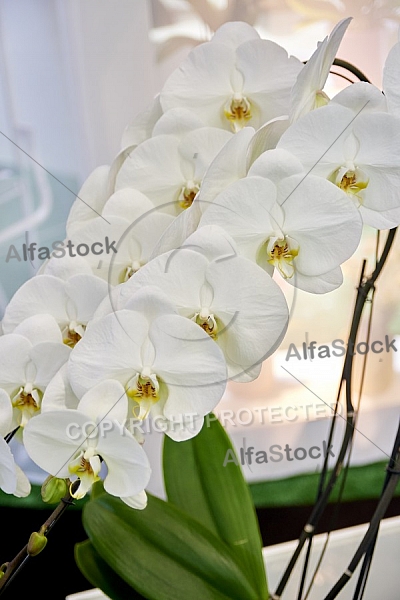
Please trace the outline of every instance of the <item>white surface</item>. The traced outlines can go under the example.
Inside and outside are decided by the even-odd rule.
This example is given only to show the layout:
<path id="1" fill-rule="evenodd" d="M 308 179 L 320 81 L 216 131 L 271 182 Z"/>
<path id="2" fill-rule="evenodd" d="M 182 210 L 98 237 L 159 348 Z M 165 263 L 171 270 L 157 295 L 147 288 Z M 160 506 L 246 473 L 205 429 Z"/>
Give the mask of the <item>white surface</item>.
<path id="1" fill-rule="evenodd" d="M 400 574 L 398 566 L 400 561 L 400 547 L 399 543 L 400 527 L 400 517 L 394 517 L 383 521 L 381 526 L 365 593 L 363 600 L 399 600 Z M 322 600 L 346 569 L 367 529 L 367 524 L 336 531 L 331 534 L 328 549 L 323 561 L 313 589 L 309 596 L 308 600 Z M 264 548 L 264 557 L 270 589 L 273 592 L 279 581 L 296 546 L 296 541 Z M 296 597 L 304 553 L 304 548 L 287 587 L 282 596 L 282 600 L 291 600 Z M 315 537 L 309 571 L 312 574 L 327 535 L 323 534 Z M 356 586 L 360 564 L 354 576 L 338 596 L 342 600 L 351 600 Z"/>
<path id="2" fill-rule="evenodd" d="M 400 574 L 398 567 L 400 560 L 400 546 L 398 542 L 400 533 L 400 517 L 393 517 L 382 522 L 365 593 L 363 600 L 399 600 Z M 367 529 L 367 525 L 362 525 L 333 532 L 330 537 L 329 545 L 319 573 L 316 579 L 313 590 L 310 594 L 308 600 L 322 600 L 346 569 L 360 542 Z M 270 592 L 273 592 L 279 581 L 296 546 L 296 541 L 265 548 L 263 551 Z M 301 571 L 303 553 L 299 559 L 287 586 L 282 596 L 282 600 L 291 600 L 295 599 Z M 309 574 L 313 571 L 326 538 L 326 534 L 321 534 L 314 538 L 313 550 L 310 563 Z M 68 596 L 66 600 L 103 600 L 107 597 L 98 590 L 91 590 Z M 353 577 L 339 595 L 340 600 L 351 600 L 357 580 L 358 569 Z"/>

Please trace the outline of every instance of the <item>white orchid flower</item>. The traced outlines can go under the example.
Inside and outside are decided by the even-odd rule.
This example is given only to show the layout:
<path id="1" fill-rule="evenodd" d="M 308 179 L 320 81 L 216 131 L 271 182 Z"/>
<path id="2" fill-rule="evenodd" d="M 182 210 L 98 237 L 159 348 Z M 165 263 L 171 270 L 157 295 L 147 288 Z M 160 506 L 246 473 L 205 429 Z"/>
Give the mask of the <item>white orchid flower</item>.
<path id="1" fill-rule="evenodd" d="M 70 348 L 60 342 L 60 332 L 56 324 L 52 323 L 51 318 L 45 315 L 40 315 L 39 320 L 35 318 L 28 319 L 15 329 L 15 332 L 0 337 L 0 388 L 4 389 L 10 396 L 13 408 L 12 430 L 19 426 L 24 427 L 31 417 L 36 416 L 40 412 L 43 395 L 47 386 L 56 373 L 69 358 Z"/>
<path id="2" fill-rule="evenodd" d="M 128 400 L 124 388 L 118 381 L 102 381 L 83 396 L 76 410 L 57 410 L 43 413 L 29 423 L 24 430 L 23 439 L 26 450 L 31 459 L 41 468 L 52 475 L 62 478 L 79 479 L 80 483 L 73 496 L 78 499 L 83 498 L 99 478 L 103 460 L 108 470 L 104 480 L 104 489 L 114 496 L 130 498 L 142 494 L 150 479 L 151 471 L 147 457 L 141 446 L 124 426 L 128 411 Z"/>
<path id="3" fill-rule="evenodd" d="M 315 109 L 325 105 L 329 102 L 329 98 L 323 90 L 342 39 L 352 19 L 353 18 L 347 18 L 342 20 L 335 26 L 330 35 L 326 37 L 323 41 L 318 43 L 318 47 L 299 74 L 291 92 L 291 100 L 290 119 L 292 123 L 297 120 L 302 116 Z"/>
<path id="4" fill-rule="evenodd" d="M 11 402 L 7 393 L 2 389 L 0 389 L 0 489 L 8 494 L 12 494 L 18 497 L 25 497 L 30 494 L 31 487 L 28 479 L 20 467 L 16 464 L 10 448 L 4 437 L 12 431 L 13 411 Z"/>
<path id="5" fill-rule="evenodd" d="M 333 105 L 338 104 L 352 110 L 355 116 L 361 112 L 364 114 L 372 112 L 389 112 L 388 107 L 387 100 L 381 90 L 372 84 L 370 83 L 360 81 L 348 86 L 332 97 L 331 102 Z"/>
<path id="6" fill-rule="evenodd" d="M 387 99 L 389 112 L 395 116 L 400 117 L 400 41 L 398 41 L 391 49 L 386 59 L 383 70 L 383 90 Z M 400 30 L 399 32 L 399 39 L 400 37 Z"/>
<path id="7" fill-rule="evenodd" d="M 71 236 L 71 240 L 76 246 L 83 243 L 90 247 L 94 246 L 98 240 L 104 240 L 107 235 L 110 240 L 115 241 L 116 252 L 107 253 L 103 252 L 100 256 L 90 252 L 86 258 L 87 262 L 91 267 L 93 273 L 113 285 L 121 283 L 128 279 L 142 266 L 147 262 L 161 236 L 174 219 L 172 215 L 168 215 L 156 209 L 151 201 L 139 191 L 131 189 L 124 189 L 115 193 L 107 202 L 102 212 L 107 221 L 99 217 L 74 230 Z"/>
<path id="8" fill-rule="evenodd" d="M 148 108 L 141 112 L 134 118 L 133 122 L 126 127 L 123 133 L 121 143 L 121 149 L 112 162 L 109 169 L 107 186 L 109 197 L 115 192 L 115 180 L 122 165 L 130 153 L 140 144 L 151 137 L 153 129 L 156 123 L 162 115 L 162 109 L 159 100 L 158 94 Z"/>
<path id="9" fill-rule="evenodd" d="M 71 387 L 68 375 L 68 365 L 66 362 L 53 377 L 47 386 L 42 399 L 41 412 L 45 412 L 63 409 L 76 409 L 79 403 L 79 399 L 75 394 Z"/>
<path id="10" fill-rule="evenodd" d="M 178 107 L 184 107 L 194 112 L 210 126 L 219 127 L 236 132 L 249 125 L 257 129 L 272 118 L 288 113 L 290 95 L 290 91 L 303 65 L 297 58 L 289 57 L 285 49 L 270 40 L 261 40 L 254 29 L 249 36 L 249 27 L 244 28 L 242 23 L 225 23 L 215 34 L 211 42 L 203 43 L 192 50 L 187 57 L 166 81 L 160 96 L 162 106 L 165 111 Z"/>
<path id="11" fill-rule="evenodd" d="M 258 375 L 262 363 L 276 348 L 285 334 L 288 318 L 288 308 L 283 294 L 277 284 L 260 268 L 250 261 L 238 255 L 234 242 L 221 228 L 211 226 L 202 228 L 188 238 L 181 248 L 159 256 L 151 261 L 126 284 L 119 287 L 111 297 L 113 309 L 130 308 L 140 290 L 145 286 L 155 284 L 160 288 L 177 308 L 180 314 L 198 325 L 223 351 L 228 368 L 228 376 L 238 381 L 251 381 Z M 98 309 L 110 310 L 110 303 Z"/>
<path id="12" fill-rule="evenodd" d="M 396 227 L 400 222 L 400 119 L 383 112 L 367 111 L 363 113 L 362 106 L 357 115 L 352 109 L 331 101 L 328 105 L 306 115 L 292 125 L 282 136 L 277 147 L 285 149 L 293 153 L 303 164 L 305 171 L 328 179 L 345 191 L 359 209 L 364 222 L 373 227 L 380 229 Z"/>
<path id="13" fill-rule="evenodd" d="M 134 188 L 147 195 L 154 204 L 175 215 L 190 207 L 201 186 L 207 167 L 230 138 L 232 134 L 214 127 L 201 127 L 181 132 L 160 134 L 144 142 L 132 151 L 122 165 L 116 178 L 116 191 L 125 188 Z M 175 120 L 179 122 L 181 110 L 175 112 Z"/>
<path id="14" fill-rule="evenodd" d="M 136 115 L 132 122 L 125 129 L 122 136 L 121 145 L 122 149 L 140 144 L 152 136 L 154 127 L 161 117 L 163 113 L 161 107 L 159 94 L 158 93 L 147 108 Z"/>
<path id="15" fill-rule="evenodd" d="M 218 194 L 232 182 L 247 176 L 246 159 L 248 149 L 255 132 L 251 127 L 246 127 L 227 142 L 208 167 L 202 182 L 201 189 L 190 207 L 178 215 L 160 238 L 153 251 L 152 258 L 170 250 L 180 247 L 190 235 L 196 231 L 202 214 Z"/>
<path id="16" fill-rule="evenodd" d="M 87 325 L 98 306 L 108 292 L 108 286 L 106 282 L 91 274 L 76 274 L 65 280 L 52 275 L 43 274 L 32 278 L 23 284 L 14 295 L 6 308 L 2 323 L 4 333 L 11 333 L 25 319 L 47 315 L 51 317 L 57 323 L 62 335 L 60 342 L 72 347 L 79 341 L 84 334 Z"/>
<path id="17" fill-rule="evenodd" d="M 253 164 L 248 177 L 233 184 L 220 194 L 202 217 L 199 227 L 215 224 L 225 229 L 234 239 L 241 254 L 254 261 L 272 275 L 274 268 L 288 283 L 310 292 L 321 293 L 319 278 L 334 271 L 353 254 L 359 244 L 362 228 L 361 219 L 355 206 L 339 188 L 322 178 L 310 175 L 305 176 L 298 160 L 286 152 L 272 150 L 265 153 Z M 328 276 L 329 288 L 334 281 L 342 282 L 336 271 Z"/>
<path id="18" fill-rule="evenodd" d="M 75 222 L 81 224 L 98 216 L 101 212 L 105 203 L 109 196 L 108 189 L 108 180 L 110 167 L 107 164 L 94 169 L 82 186 L 70 210 L 67 222 L 67 230 L 71 230 Z"/>
<path id="19" fill-rule="evenodd" d="M 142 287 L 132 300 L 127 310 L 120 310 L 93 321 L 81 342 L 73 349 L 69 363 L 69 378 L 74 391 L 79 397 L 103 379 L 116 379 L 122 383 L 134 405 L 134 416 L 141 420 L 150 415 L 165 427 L 167 434 L 175 439 L 189 439 L 201 429 L 204 416 L 214 409 L 224 393 L 227 377 L 226 364 L 221 350 L 206 333 L 193 322 L 177 314 L 175 308 L 163 293 L 157 287 Z"/>

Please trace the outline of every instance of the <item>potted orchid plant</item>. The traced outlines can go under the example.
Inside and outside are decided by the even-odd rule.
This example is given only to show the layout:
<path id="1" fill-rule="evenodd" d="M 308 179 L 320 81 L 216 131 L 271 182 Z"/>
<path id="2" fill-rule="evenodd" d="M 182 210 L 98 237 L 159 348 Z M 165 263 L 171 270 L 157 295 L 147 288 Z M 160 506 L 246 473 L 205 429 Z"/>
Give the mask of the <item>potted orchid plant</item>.
<path id="1" fill-rule="evenodd" d="M 276 600 L 281 597 L 302 548 L 311 544 L 317 525 L 337 480 L 354 432 L 356 413 L 351 399 L 352 357 L 363 307 L 374 296 L 375 283 L 387 259 L 400 218 L 400 46 L 395 44 L 386 61 L 383 93 L 360 72 L 335 58 L 351 19 L 341 20 L 305 64 L 274 42 L 262 39 L 248 23 L 230 22 L 220 26 L 210 41 L 197 46 L 171 75 L 151 105 L 124 130 L 120 151 L 111 165 L 95 168 L 84 184 L 70 210 L 64 242 L 55 242 L 41 269 L 14 294 L 4 314 L 0 344 L 0 489 L 20 497 L 30 494 L 30 483 L 15 461 L 8 443 L 18 438 L 30 458 L 49 475 L 42 487 L 42 498 L 58 507 L 15 558 L 4 557 L 0 573 L 0 595 L 7 591 L 27 560 L 45 549 L 48 534 L 71 503 L 85 499 L 82 520 L 89 539 L 76 547 L 76 561 L 89 582 L 114 600 L 140 598 L 155 600 L 198 599 Z M 346 431 L 333 472 L 324 463 L 318 499 L 275 593 L 269 590 L 255 508 L 229 436 L 213 414 L 229 382 L 247 383 L 257 379 L 264 361 L 278 349 L 288 328 L 290 311 L 280 280 L 311 294 L 327 294 L 343 284 L 342 265 L 356 252 L 365 226 L 389 233 L 371 274 L 363 265 L 341 380 L 346 397 Z M 352 563 L 325 599 L 336 598 L 363 558 L 366 572 L 380 524 L 399 477 L 399 442 L 396 438 L 375 515 Z M 142 426 L 149 419 L 164 433 L 163 470 L 167 501 L 145 492 L 152 474 Z M 323 90 L 333 63 L 349 68 L 360 79 L 330 99 Z"/>

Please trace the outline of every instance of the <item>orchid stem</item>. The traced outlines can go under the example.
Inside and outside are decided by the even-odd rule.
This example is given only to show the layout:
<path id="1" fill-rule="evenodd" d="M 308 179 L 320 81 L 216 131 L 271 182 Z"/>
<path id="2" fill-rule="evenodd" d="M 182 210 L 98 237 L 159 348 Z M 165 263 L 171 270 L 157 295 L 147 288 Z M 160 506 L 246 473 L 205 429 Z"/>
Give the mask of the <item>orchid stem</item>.
<path id="1" fill-rule="evenodd" d="M 6 568 L 1 572 L 5 573 L 0 577 L 0 596 L 3 594 L 24 566 L 32 556 L 29 552 L 27 543 L 10 562 L 5 564 Z M 74 504 L 72 495 L 80 481 L 78 480 L 73 483 L 69 492 L 60 502 L 56 508 L 40 528 L 40 532 L 43 536 L 47 537 L 55 525 L 70 505 Z"/>

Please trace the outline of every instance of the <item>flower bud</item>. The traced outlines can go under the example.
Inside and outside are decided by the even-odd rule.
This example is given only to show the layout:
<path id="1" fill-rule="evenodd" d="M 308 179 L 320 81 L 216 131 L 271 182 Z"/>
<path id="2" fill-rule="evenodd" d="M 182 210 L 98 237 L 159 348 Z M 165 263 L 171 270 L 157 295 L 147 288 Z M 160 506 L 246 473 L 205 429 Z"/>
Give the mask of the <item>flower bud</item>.
<path id="1" fill-rule="evenodd" d="M 47 538 L 43 535 L 37 532 L 33 532 L 30 537 L 27 548 L 27 553 L 31 556 L 35 556 L 39 554 L 45 547 L 47 543 Z"/>
<path id="2" fill-rule="evenodd" d="M 68 490 L 68 482 L 64 479 L 57 478 L 50 475 L 44 482 L 41 489 L 41 495 L 44 502 L 52 504 L 60 502 L 63 497 L 67 494 Z"/>

